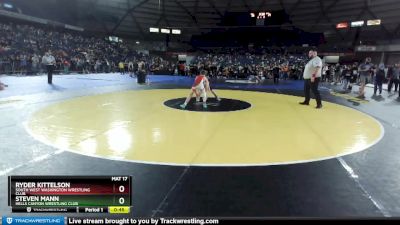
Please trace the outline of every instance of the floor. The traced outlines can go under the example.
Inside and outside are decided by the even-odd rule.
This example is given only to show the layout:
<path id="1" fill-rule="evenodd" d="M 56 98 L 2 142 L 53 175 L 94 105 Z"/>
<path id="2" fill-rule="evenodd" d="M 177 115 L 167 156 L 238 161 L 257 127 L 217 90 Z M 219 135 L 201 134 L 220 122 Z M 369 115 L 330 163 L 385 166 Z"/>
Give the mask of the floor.
<path id="1" fill-rule="evenodd" d="M 164 103 L 172 99 L 180 101 L 187 95 L 192 82 L 192 78 L 167 76 L 149 76 L 150 85 L 139 85 L 130 77 L 117 74 L 55 75 L 53 86 L 46 85 L 46 76 L 24 77 L 1 76 L 0 80 L 10 86 L 0 93 L 0 137 L 2 141 L 0 163 L 0 203 L 0 214 L 11 214 L 7 204 L 7 175 L 133 175 L 133 216 L 208 216 L 227 217 L 393 217 L 400 216 L 400 156 L 399 152 L 400 104 L 396 94 L 388 94 L 385 90 L 382 96 L 372 97 L 372 89 L 367 87 L 367 98 L 363 100 L 355 98 L 356 93 L 347 93 L 340 90 L 340 86 L 326 84 L 320 87 L 324 101 L 323 110 L 314 109 L 314 101 L 309 107 L 297 105 L 303 93 L 301 81 L 283 81 L 277 86 L 268 81 L 261 84 L 213 81 L 213 89 L 223 99 L 219 104 L 211 95 L 210 108 L 218 108 L 231 98 L 249 103 L 251 107 L 235 111 L 220 112 L 181 110 Z"/>

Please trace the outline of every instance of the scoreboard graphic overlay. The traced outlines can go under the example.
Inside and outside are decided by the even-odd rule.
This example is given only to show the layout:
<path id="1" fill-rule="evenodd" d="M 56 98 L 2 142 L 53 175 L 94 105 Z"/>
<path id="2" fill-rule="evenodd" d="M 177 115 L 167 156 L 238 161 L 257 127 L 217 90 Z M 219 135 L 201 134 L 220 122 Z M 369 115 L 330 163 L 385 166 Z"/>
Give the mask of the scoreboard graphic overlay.
<path id="1" fill-rule="evenodd" d="M 65 213 L 69 212 L 74 213 L 129 213 L 132 206 L 132 197 L 131 176 L 9 176 L 8 188 L 9 194 L 8 205 L 12 208 L 12 212 L 52 213 Z"/>

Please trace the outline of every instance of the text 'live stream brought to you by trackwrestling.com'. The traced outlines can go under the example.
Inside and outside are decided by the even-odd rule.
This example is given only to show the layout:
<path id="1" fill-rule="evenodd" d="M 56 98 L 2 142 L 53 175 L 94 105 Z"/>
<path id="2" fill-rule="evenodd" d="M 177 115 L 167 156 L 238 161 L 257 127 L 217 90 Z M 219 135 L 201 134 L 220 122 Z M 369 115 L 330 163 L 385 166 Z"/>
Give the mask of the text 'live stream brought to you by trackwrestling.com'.
<path id="1" fill-rule="evenodd" d="M 209 219 L 199 218 L 128 218 L 130 217 L 110 218 L 105 217 L 99 218 L 70 217 L 52 216 L 42 216 L 38 217 L 32 216 L 23 216 L 11 217 L 3 216 L 2 221 L 2 225 L 33 225 L 37 224 L 46 225 L 149 225 L 172 224 L 197 224 L 201 225 L 212 224 L 220 224 L 219 219 L 215 219 L 207 218 Z"/>
<path id="2" fill-rule="evenodd" d="M 209 224 L 219 224 L 219 219 L 212 219 L 190 218 L 133 218 L 75 218 L 71 217 L 67 219 L 66 224 L 69 225 L 82 225 L 80 224 L 91 225 L 111 224 L 120 225 L 146 225 L 173 224 L 198 224 L 202 225 Z"/>

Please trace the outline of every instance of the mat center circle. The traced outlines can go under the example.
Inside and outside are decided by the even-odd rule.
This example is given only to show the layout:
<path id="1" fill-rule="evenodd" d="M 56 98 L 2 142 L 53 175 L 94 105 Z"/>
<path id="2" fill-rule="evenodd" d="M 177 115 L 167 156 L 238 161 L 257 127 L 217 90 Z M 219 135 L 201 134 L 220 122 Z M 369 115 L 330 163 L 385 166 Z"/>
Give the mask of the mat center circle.
<path id="1" fill-rule="evenodd" d="M 176 99 L 171 99 L 164 102 L 164 105 L 175 109 L 203 112 L 222 112 L 235 111 L 247 109 L 251 107 L 251 104 L 245 101 L 233 99 L 223 98 L 222 97 L 219 101 L 215 98 L 209 98 L 206 102 L 207 108 L 205 108 L 204 109 L 202 100 L 198 101 L 194 98 L 193 97 L 184 109 L 179 106 L 183 103 L 184 103 L 186 98 L 174 98 Z"/>

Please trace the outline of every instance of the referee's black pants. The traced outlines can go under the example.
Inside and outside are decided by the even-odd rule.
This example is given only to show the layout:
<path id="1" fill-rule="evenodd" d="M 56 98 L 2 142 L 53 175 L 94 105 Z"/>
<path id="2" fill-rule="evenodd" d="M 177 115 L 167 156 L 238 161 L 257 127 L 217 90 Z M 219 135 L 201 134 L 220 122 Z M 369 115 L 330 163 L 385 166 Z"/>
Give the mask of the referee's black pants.
<path id="1" fill-rule="evenodd" d="M 396 93 L 397 89 L 398 91 L 399 81 L 398 79 L 397 79 L 391 78 L 393 79 L 390 79 L 388 86 L 388 92 L 391 92 L 393 85 Z"/>
<path id="2" fill-rule="evenodd" d="M 53 65 L 46 65 L 46 67 L 48 74 L 48 84 L 52 84 L 52 79 L 54 67 Z"/>
<path id="3" fill-rule="evenodd" d="M 279 82 L 279 75 L 275 75 L 273 76 L 274 84 L 278 84 Z"/>
<path id="4" fill-rule="evenodd" d="M 318 106 L 322 105 L 321 98 L 318 88 L 319 83 L 321 78 L 315 78 L 314 82 L 311 82 L 311 79 L 306 79 L 305 78 L 304 83 L 305 101 L 303 102 L 309 104 L 310 100 L 310 91 L 312 91 L 316 99 L 316 101 Z"/>

